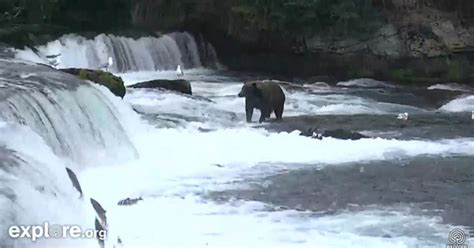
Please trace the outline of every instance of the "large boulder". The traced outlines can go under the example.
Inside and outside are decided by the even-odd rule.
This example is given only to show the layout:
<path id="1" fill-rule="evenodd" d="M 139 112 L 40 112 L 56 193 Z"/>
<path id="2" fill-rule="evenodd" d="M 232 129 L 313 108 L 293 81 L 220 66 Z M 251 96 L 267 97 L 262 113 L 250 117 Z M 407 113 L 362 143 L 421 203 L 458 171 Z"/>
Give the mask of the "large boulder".
<path id="1" fill-rule="evenodd" d="M 104 86 L 108 88 L 113 94 L 122 98 L 126 95 L 126 89 L 123 80 L 119 77 L 116 76 L 109 72 L 105 72 L 100 70 L 96 70 L 76 68 L 69 68 L 67 69 L 59 69 L 62 71 L 76 76 L 84 80 L 89 80 L 93 82 Z"/>
<path id="2" fill-rule="evenodd" d="M 192 95 L 192 90 L 190 82 L 186 80 L 180 79 L 176 80 L 156 79 L 158 80 L 153 80 L 139 83 L 129 86 L 131 88 L 159 88 L 163 89 L 182 93 Z"/>

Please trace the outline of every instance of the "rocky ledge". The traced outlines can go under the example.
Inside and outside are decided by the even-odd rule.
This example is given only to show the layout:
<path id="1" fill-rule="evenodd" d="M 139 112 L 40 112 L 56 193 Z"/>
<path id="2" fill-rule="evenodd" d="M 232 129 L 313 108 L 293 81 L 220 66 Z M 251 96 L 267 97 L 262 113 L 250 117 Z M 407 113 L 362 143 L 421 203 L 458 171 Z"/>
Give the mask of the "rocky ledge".
<path id="1" fill-rule="evenodd" d="M 122 98 L 126 95 L 126 89 L 123 81 L 121 78 L 116 76 L 109 72 L 105 72 L 100 70 L 96 70 L 77 68 L 68 68 L 66 69 L 59 69 L 62 71 L 76 76 L 83 80 L 88 80 L 95 83 L 102 85 L 108 88 L 113 94 Z"/>
<path id="2" fill-rule="evenodd" d="M 192 95 L 192 88 L 190 82 L 186 80 L 182 79 L 175 80 L 157 79 L 158 80 L 154 80 L 143 82 L 142 82 L 129 86 L 131 88 L 158 88 L 177 92 L 185 94 Z"/>

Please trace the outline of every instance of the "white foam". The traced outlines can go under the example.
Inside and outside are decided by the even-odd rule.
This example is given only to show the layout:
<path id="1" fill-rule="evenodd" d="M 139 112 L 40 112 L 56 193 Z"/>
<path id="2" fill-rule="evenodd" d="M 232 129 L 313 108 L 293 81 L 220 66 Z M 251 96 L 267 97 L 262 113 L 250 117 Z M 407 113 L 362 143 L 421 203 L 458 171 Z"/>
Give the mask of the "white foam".
<path id="1" fill-rule="evenodd" d="M 356 79 L 337 83 L 337 86 L 350 87 L 354 87 L 373 88 L 386 87 L 391 88 L 398 87 L 394 85 L 386 82 L 378 81 L 373 79 L 367 78 L 362 78 L 360 79 Z"/>
<path id="2" fill-rule="evenodd" d="M 133 139 L 140 154 L 139 160 L 127 166 L 112 169 L 106 168 L 96 173 L 98 181 L 103 189 L 110 187 L 103 197 L 118 194 L 113 200 L 118 201 L 120 197 L 125 197 L 129 194 L 137 195 L 163 191 L 181 194 L 205 189 L 216 189 L 233 180 L 242 180 L 248 177 L 266 175 L 284 170 L 298 168 L 297 164 L 313 167 L 324 165 L 333 166 L 351 162 L 400 159 L 421 155 L 474 155 L 474 139 L 462 139 L 431 141 L 406 141 L 382 139 L 365 139 L 354 141 L 349 141 L 327 138 L 320 140 L 300 136 L 298 132 L 288 133 L 270 133 L 263 130 L 248 128 L 223 129 L 211 132 L 200 132 L 191 127 L 187 129 L 149 129 L 144 132 L 138 132 Z M 127 180 L 127 184 L 120 183 Z"/>
<path id="3" fill-rule="evenodd" d="M 97 243 L 92 239 L 72 239 L 71 237 L 63 239 L 41 239 L 35 242 L 28 239 L 13 240 L 8 238 L 4 229 L 11 225 L 41 225 L 46 221 L 50 225 L 79 225 L 83 230 L 94 229 L 93 221 L 94 217 L 93 211 L 89 203 L 79 199 L 79 193 L 73 188 L 65 169 L 67 165 L 72 169 L 80 168 L 69 161 L 57 157 L 43 139 L 27 127 L 9 123 L 4 123 L 0 128 L 0 153 L 5 152 L 13 157 L 13 164 L 2 165 L 10 168 L 0 171 L 0 203 L 0 211 L 3 217 L 0 238 L 3 245 L 8 245 L 14 241 L 16 246 L 27 247 L 88 247 Z M 9 200 L 6 196 L 10 194 L 14 196 L 15 200 Z M 12 163 L 7 160 L 3 163 Z"/>
<path id="4" fill-rule="evenodd" d="M 164 114 L 172 113 L 194 117 L 219 115 L 223 117 L 211 122 L 221 122 L 224 126 L 229 125 L 229 115 L 223 113 L 234 112 L 239 120 L 245 120 L 245 99 L 236 97 L 242 86 L 242 82 L 236 82 L 231 78 L 226 80 L 213 72 L 196 70 L 191 73 L 186 73 L 185 78 L 191 82 L 193 94 L 211 99 L 213 102 L 200 101 L 171 93 L 165 93 L 147 90 L 129 90 L 125 98 L 136 108 L 147 113 Z M 321 94 L 320 89 L 311 89 L 307 91 L 297 90 L 284 90 L 286 97 L 284 116 L 317 115 L 330 114 L 339 115 L 366 114 L 381 114 L 405 112 L 415 113 L 424 111 L 419 108 L 396 104 L 379 102 L 343 93 Z M 121 75 L 127 85 L 156 78 L 172 79 L 176 77 L 175 72 L 162 72 L 158 73 L 129 73 Z M 259 112 L 257 109 L 254 113 L 254 121 L 258 120 Z"/>
<path id="5" fill-rule="evenodd" d="M 300 136 L 298 132 L 288 133 L 273 133 L 254 128 L 243 121 L 243 99 L 235 97 L 242 83 L 220 84 L 193 80 L 193 91 L 214 101 L 198 100 L 167 92 L 144 90 L 131 90 L 125 100 L 135 106 L 146 107 L 149 113 L 177 113 L 186 117 L 202 115 L 211 111 L 224 110 L 236 113 L 241 120 L 235 125 L 224 125 L 212 132 L 199 132 L 193 122 L 175 129 L 157 129 L 140 122 L 130 108 L 117 99 L 113 99 L 126 130 L 133 130 L 130 135 L 139 153 L 139 160 L 113 167 L 91 168 L 81 173 L 80 178 L 87 192 L 92 192 L 108 211 L 111 225 L 124 242 L 124 247 L 147 247 L 152 246 L 175 247 L 377 247 L 393 247 L 434 246 L 443 245 L 449 228 L 438 218 L 413 215 L 407 210 L 382 209 L 342 213 L 315 218 L 310 212 L 280 211 L 267 211 L 274 207 L 254 202 L 232 201 L 220 204 L 203 200 L 198 194 L 209 191 L 236 188 L 235 182 L 303 167 L 328 166 L 344 166 L 344 163 L 400 159 L 423 155 L 443 156 L 462 155 L 474 155 L 474 139 L 458 139 L 431 141 L 383 139 L 367 139 L 348 141 L 326 138 L 318 140 Z M 298 114 L 299 109 L 291 104 L 320 106 L 313 109 L 305 105 L 302 112 L 313 113 L 318 111 L 336 112 L 353 114 L 356 110 L 347 108 L 369 106 L 375 103 L 361 98 L 336 94 L 320 96 L 299 92 L 287 92 L 289 99 L 288 113 Z M 116 205 L 120 199 L 140 196 L 146 199 L 134 206 L 120 207 Z M 153 79 L 153 75 L 146 73 L 146 75 L 124 75 L 125 81 L 132 81 L 139 77 Z M 383 111 L 400 109 L 404 106 L 378 104 Z M 312 100 L 333 103 L 326 106 Z M 214 116 L 210 120 L 223 121 Z"/>
<path id="6" fill-rule="evenodd" d="M 449 228 L 440 223 L 442 219 L 412 215 L 407 209 L 387 209 L 371 211 L 351 212 L 328 216 L 316 217 L 310 212 L 282 211 L 272 211 L 272 207 L 256 202 L 233 201 L 221 204 L 207 202 L 196 196 L 189 195 L 181 197 L 160 196 L 156 198 L 148 198 L 134 206 L 112 208 L 109 213 L 111 223 L 120 234 L 125 247 L 148 247 L 152 246 L 165 247 L 345 247 L 399 247 L 432 246 L 444 245 Z"/>
<path id="7" fill-rule="evenodd" d="M 67 157 L 86 167 L 96 165 L 98 160 L 105 162 L 111 159 L 126 160 L 134 157 L 134 153 L 129 151 L 133 148 L 118 121 L 114 107 L 109 105 L 104 96 L 87 85 L 82 85 L 74 90 L 66 90 L 47 88 L 39 90 L 35 88 L 30 89 L 26 86 L 19 87 L 25 90 L 21 93 L 12 94 L 7 100 L 0 102 L 0 116 L 7 120 L 21 122 L 31 128 L 44 139 L 57 155 Z M 113 98 L 109 90 L 103 93 Z"/>
<path id="8" fill-rule="evenodd" d="M 448 84 L 438 84 L 432 85 L 427 88 L 429 90 L 441 90 L 452 91 L 465 92 L 469 92 L 472 90 L 466 86 L 454 83 L 450 83 Z"/>
<path id="9" fill-rule="evenodd" d="M 136 133 L 135 144 L 140 152 L 140 159 L 134 163 L 121 166 L 92 168 L 82 173 L 80 178 L 87 192 L 93 192 L 94 198 L 99 199 L 108 211 L 111 225 L 127 247 L 146 247 L 153 246 L 176 247 L 225 247 L 346 247 L 350 244 L 356 247 L 411 247 L 416 244 L 440 245 L 437 235 L 446 235 L 448 227 L 440 223 L 440 219 L 413 215 L 403 212 L 381 210 L 345 213 L 316 218 L 310 213 L 299 213 L 292 211 L 268 212 L 267 206 L 261 203 L 233 201 L 219 204 L 206 201 L 196 195 L 209 191 L 236 188 L 235 182 L 248 178 L 261 177 L 305 166 L 341 166 L 347 162 L 405 158 L 420 155 L 439 155 L 474 154 L 474 139 L 466 139 L 431 141 L 407 141 L 376 139 L 366 139 L 355 141 L 346 141 L 331 139 L 316 140 L 300 136 L 296 133 L 272 133 L 248 128 L 228 129 L 205 133 L 189 129 L 149 129 L 145 132 Z M 144 201 L 129 207 L 120 207 L 115 204 L 122 198 L 143 196 Z M 415 230 L 425 230 L 422 234 Z M 392 238 L 383 238 L 388 234 Z"/>
<path id="10" fill-rule="evenodd" d="M 213 101 L 208 101 L 161 91 L 141 90 L 130 90 L 124 101 L 112 95 L 105 87 L 94 85 L 107 100 L 100 103 L 111 108 L 138 152 L 136 160 L 108 160 L 109 166 L 93 166 L 79 172 L 78 176 L 85 194 L 98 200 L 107 211 L 110 229 L 124 241 L 124 247 L 340 247 L 404 247 L 444 245 L 449 226 L 441 224 L 440 219 L 412 214 L 407 210 L 378 208 L 374 210 L 337 213 L 333 215 L 317 216 L 310 212 L 278 211 L 272 206 L 256 202 L 231 200 L 222 204 L 205 200 L 200 195 L 209 191 L 236 188 L 236 183 L 303 167 L 340 166 L 353 162 L 402 159 L 422 155 L 445 156 L 474 155 L 474 139 L 424 140 L 368 139 L 349 141 L 326 138 L 319 140 L 300 136 L 299 132 L 285 133 L 271 133 L 244 123 L 244 99 L 235 97 L 242 85 L 232 80 L 226 84 L 210 82 L 218 77 L 211 74 L 185 73 L 193 82 L 193 88 L 196 93 Z M 359 111 L 384 112 L 397 110 L 405 106 L 389 105 L 343 94 L 316 95 L 309 92 L 288 91 L 288 114 L 341 113 L 355 114 Z M 30 131 L 6 130 L 7 135 L 0 138 L 9 148 L 20 151 L 57 172 L 58 188 L 73 195 L 74 191 L 64 174 L 64 164 L 80 167 L 72 161 L 57 157 L 40 137 Z M 187 118 L 208 115 L 207 123 L 218 122 L 217 131 L 199 132 L 200 123 L 190 122 L 176 129 L 155 128 L 141 121 L 128 104 L 148 108 L 146 112 L 162 114 L 180 114 Z M 54 202 L 47 210 L 38 212 L 38 219 L 51 217 L 57 209 L 63 210 L 61 219 L 77 223 L 79 217 L 90 226 L 90 211 L 79 203 L 77 208 L 61 209 L 70 205 Z M 153 79 L 158 74 L 148 72 L 123 75 L 128 84 L 134 80 Z M 143 196 L 145 200 L 133 206 L 117 206 L 117 202 L 125 198 Z M 239 119 L 230 124 L 225 123 L 230 120 L 224 113 L 236 113 Z M 31 215 L 36 209 L 26 207 Z M 92 103 L 89 107 L 101 107 Z M 24 144 L 24 139 L 29 140 L 29 144 Z M 97 165 L 102 165 L 103 161 L 97 161 Z"/>
<path id="11" fill-rule="evenodd" d="M 453 100 L 448 103 L 444 105 L 440 108 L 441 111 L 454 112 L 469 112 L 474 111 L 474 95 L 470 95 L 472 96 L 463 97 Z"/>

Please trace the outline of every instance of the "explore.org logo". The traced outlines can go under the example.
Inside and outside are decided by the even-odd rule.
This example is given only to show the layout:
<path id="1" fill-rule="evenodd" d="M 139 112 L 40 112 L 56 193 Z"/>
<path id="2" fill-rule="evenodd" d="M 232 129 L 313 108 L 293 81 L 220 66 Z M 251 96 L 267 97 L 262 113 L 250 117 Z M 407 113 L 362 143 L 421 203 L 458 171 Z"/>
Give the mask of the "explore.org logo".
<path id="1" fill-rule="evenodd" d="M 71 225 L 51 225 L 46 222 L 42 225 L 32 225 L 28 226 L 18 225 L 10 226 L 8 229 L 8 234 L 11 238 L 18 239 L 30 239 L 33 241 L 44 238 L 53 238 L 57 239 L 66 238 L 96 238 L 102 240 L 106 240 L 106 230 L 96 230 L 92 229 L 82 230 L 81 226 Z"/>
<path id="2" fill-rule="evenodd" d="M 456 229 L 451 230 L 448 237 L 448 243 L 446 246 L 446 248 L 468 248 L 468 246 L 466 243 L 466 234 L 463 230 L 459 228 L 454 228 Z"/>

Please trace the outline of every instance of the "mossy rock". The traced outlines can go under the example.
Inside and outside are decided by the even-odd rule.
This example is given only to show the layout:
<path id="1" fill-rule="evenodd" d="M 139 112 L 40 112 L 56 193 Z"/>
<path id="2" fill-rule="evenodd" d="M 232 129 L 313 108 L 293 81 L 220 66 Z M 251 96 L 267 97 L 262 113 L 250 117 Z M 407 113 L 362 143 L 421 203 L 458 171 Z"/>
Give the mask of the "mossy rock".
<path id="1" fill-rule="evenodd" d="M 153 80 L 139 83 L 129 86 L 131 88 L 159 88 L 172 91 L 179 92 L 185 94 L 192 95 L 192 88 L 190 82 L 186 80 L 180 79 L 175 80 L 157 79 L 158 80 Z"/>
<path id="2" fill-rule="evenodd" d="M 108 88 L 113 94 L 122 98 L 126 95 L 126 89 L 123 80 L 119 77 L 116 76 L 109 72 L 105 72 L 100 70 L 96 70 L 76 68 L 69 68 L 67 69 L 59 69 L 62 71 L 76 76 L 83 80 L 89 80 L 93 82 L 104 86 Z"/>
<path id="3" fill-rule="evenodd" d="M 468 80 L 470 71 L 472 71 L 472 68 L 467 60 L 455 60 L 453 61 L 449 61 L 447 64 L 447 79 L 451 81 L 452 82 L 456 82 L 460 83 L 465 81 Z"/>
<path id="4" fill-rule="evenodd" d="M 411 69 L 404 69 L 400 68 L 398 69 L 394 69 L 388 72 L 388 78 L 389 80 L 393 80 L 399 83 L 417 84 L 421 84 L 438 83 L 443 82 L 443 79 L 432 75 L 428 75 L 424 73 L 417 72 Z"/>

